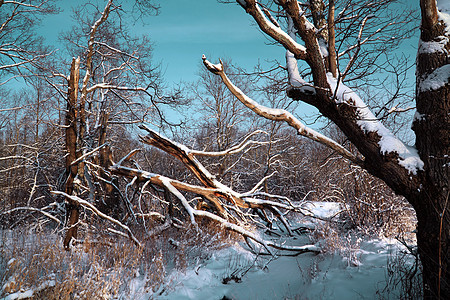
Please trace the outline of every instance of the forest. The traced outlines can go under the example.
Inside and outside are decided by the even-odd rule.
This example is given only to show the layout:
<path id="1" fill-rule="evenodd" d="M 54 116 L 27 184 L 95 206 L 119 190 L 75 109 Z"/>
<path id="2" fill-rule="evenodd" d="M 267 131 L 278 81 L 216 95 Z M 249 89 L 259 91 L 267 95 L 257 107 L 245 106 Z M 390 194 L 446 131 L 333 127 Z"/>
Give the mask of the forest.
<path id="1" fill-rule="evenodd" d="M 151 0 L 104 0 L 74 1 L 70 5 L 59 0 L 1 0 L 0 11 L 0 298 L 10 299 L 450 299 L 450 217 L 449 213 L 450 125 L 449 79 L 450 75 L 450 0 L 416 0 L 414 4 L 401 0 L 262 0 L 212 1 L 248 18 L 248 26 L 254 26 L 265 39 L 265 47 L 275 47 L 283 56 L 262 62 L 249 69 L 241 66 L 235 58 L 198 54 L 198 68 L 186 71 L 196 75 L 192 81 L 168 82 L 164 75 L 164 63 L 153 57 L 159 41 L 137 28 L 147 28 L 149 19 L 164 18 L 165 1 Z M 64 11 L 71 18 L 53 43 L 49 43 L 41 24 Z M 416 45 L 413 58 L 405 53 L 409 43 Z"/>

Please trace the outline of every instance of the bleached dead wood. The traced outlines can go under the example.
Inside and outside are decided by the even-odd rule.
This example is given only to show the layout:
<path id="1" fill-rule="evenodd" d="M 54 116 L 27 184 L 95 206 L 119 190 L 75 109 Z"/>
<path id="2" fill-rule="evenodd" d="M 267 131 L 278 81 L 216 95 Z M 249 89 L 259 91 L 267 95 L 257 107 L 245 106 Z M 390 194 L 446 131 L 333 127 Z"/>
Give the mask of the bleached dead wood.
<path id="1" fill-rule="evenodd" d="M 117 163 L 110 167 L 111 172 L 130 178 L 132 182 L 149 183 L 163 188 L 175 196 L 184 211 L 188 214 L 191 223 L 196 224 L 199 217 L 207 218 L 218 223 L 226 229 L 234 231 L 264 247 L 269 254 L 273 254 L 272 249 L 299 253 L 310 252 L 320 252 L 319 248 L 313 245 L 301 246 L 287 246 L 266 240 L 250 230 L 248 226 L 252 218 L 249 211 L 256 209 L 263 212 L 259 215 L 265 216 L 267 222 L 272 223 L 267 216 L 270 214 L 280 221 L 290 234 L 294 231 L 280 210 L 302 212 L 302 207 L 293 205 L 287 198 L 264 193 L 264 197 L 272 200 L 258 199 L 254 189 L 244 194 L 235 191 L 220 182 L 196 159 L 195 155 L 201 155 L 205 152 L 192 150 L 183 145 L 164 137 L 146 126 L 140 127 L 149 133 L 140 137 L 142 142 L 156 147 L 170 154 L 182 162 L 197 178 L 203 186 L 186 183 L 169 177 L 125 166 L 123 165 L 140 150 L 133 150 Z M 194 199 L 207 199 L 212 204 L 207 211 L 194 206 L 194 202 L 186 197 L 191 194 L 195 194 Z M 247 137 L 243 142 L 233 148 L 233 151 L 243 149 L 249 137 Z M 229 150 L 224 150 L 224 154 L 233 152 Z"/>
<path id="2" fill-rule="evenodd" d="M 227 87 L 233 94 L 237 98 L 246 106 L 259 115 L 270 120 L 279 121 L 284 121 L 297 130 L 298 134 L 307 137 L 324 145 L 330 148 L 356 164 L 361 164 L 362 162 L 359 158 L 335 141 L 312 129 L 307 127 L 299 120 L 289 112 L 283 109 L 275 109 L 266 107 L 258 103 L 250 98 L 231 82 L 224 70 L 222 62 L 220 60 L 220 64 L 213 64 L 207 60 L 205 56 L 202 56 L 203 62 L 206 68 L 213 73 L 220 76 L 222 80 Z"/>

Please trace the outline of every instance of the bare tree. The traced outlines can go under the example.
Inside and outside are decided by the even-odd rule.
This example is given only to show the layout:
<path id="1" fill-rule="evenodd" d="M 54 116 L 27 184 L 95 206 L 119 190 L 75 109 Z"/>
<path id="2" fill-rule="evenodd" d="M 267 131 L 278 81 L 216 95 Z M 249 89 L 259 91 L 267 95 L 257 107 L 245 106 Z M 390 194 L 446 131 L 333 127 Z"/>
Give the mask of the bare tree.
<path id="1" fill-rule="evenodd" d="M 75 12 L 77 26 L 63 37 L 69 45 L 68 49 L 73 58 L 69 77 L 61 74 L 65 73 L 52 71 L 54 80 L 48 82 L 65 97 L 67 105 L 65 121 L 66 151 L 66 175 L 65 194 L 79 196 L 85 193 L 91 203 L 95 203 L 102 212 L 118 218 L 122 206 L 117 184 L 108 169 L 112 164 L 112 142 L 119 141 L 121 137 L 115 133 L 123 132 L 123 128 L 139 122 L 152 122 L 157 125 L 166 120 L 159 106 L 163 104 L 170 104 L 175 99 L 161 96 L 159 67 L 153 65 L 151 59 L 151 44 L 146 37 L 138 38 L 129 34 L 122 20 L 123 7 L 111 0 L 102 9 L 91 4 L 82 5 Z M 66 235 L 64 246 L 68 249 L 71 239 L 76 238 L 76 232 L 79 216 L 79 202 L 67 197 L 67 216 L 69 229 Z M 68 78 L 67 83 L 60 84 L 56 81 L 60 78 Z M 152 2 L 142 1 L 135 5 L 150 5 Z"/>
<path id="2" fill-rule="evenodd" d="M 416 148 L 405 145 L 389 130 L 380 121 L 369 109 L 354 90 L 345 84 L 348 76 L 365 77 L 373 70 L 364 64 L 369 59 L 360 52 L 371 44 L 375 46 L 371 52 L 375 56 L 387 46 L 398 42 L 389 30 L 398 30 L 398 24 L 406 19 L 398 18 L 380 25 L 381 16 L 378 11 L 393 1 L 359 1 L 354 5 L 353 1 L 329 1 L 313 0 L 302 3 L 298 1 L 282 0 L 267 3 L 251 0 L 237 0 L 241 7 L 251 15 L 262 31 L 286 49 L 286 65 L 290 85 L 286 92 L 291 99 L 303 101 L 317 108 L 321 114 L 335 123 L 359 151 L 360 155 L 355 155 L 333 140 L 321 137 L 303 125 L 291 114 L 284 110 L 264 107 L 243 93 L 227 76 L 221 64 L 213 64 L 204 58 L 206 68 L 219 76 L 236 97 L 258 115 L 272 120 L 285 121 L 301 134 L 324 144 L 383 180 L 397 193 L 406 197 L 415 209 L 418 217 L 418 249 L 423 267 L 423 279 L 424 297 L 428 299 L 445 299 L 450 297 L 449 246 L 449 235 L 450 217 L 447 211 L 449 196 L 449 119 L 448 74 L 449 24 L 445 21 L 448 15 L 447 7 L 442 7 L 440 12 L 434 0 L 421 0 L 420 5 L 422 14 L 421 37 L 418 54 L 416 90 L 417 113 L 413 123 L 416 136 Z M 301 61 L 311 76 L 308 81 L 300 75 L 297 60 Z M 271 14 L 275 12 L 279 19 L 276 23 Z M 302 43 L 297 42 L 296 37 L 301 37 Z M 382 34 L 383 29 L 388 29 L 387 34 Z"/>
<path id="3" fill-rule="evenodd" d="M 21 78 L 25 78 L 33 74 L 39 73 L 40 65 L 44 59 L 52 53 L 43 46 L 42 39 L 33 32 L 41 18 L 47 14 L 51 14 L 57 12 L 56 8 L 52 3 L 53 1 L 45 0 L 47 1 L 2 1 L 1 4 L 0 18 L 1 22 L 0 29 L 1 40 L 0 45 L 0 74 L 1 78 L 0 87 L 14 79 Z"/>

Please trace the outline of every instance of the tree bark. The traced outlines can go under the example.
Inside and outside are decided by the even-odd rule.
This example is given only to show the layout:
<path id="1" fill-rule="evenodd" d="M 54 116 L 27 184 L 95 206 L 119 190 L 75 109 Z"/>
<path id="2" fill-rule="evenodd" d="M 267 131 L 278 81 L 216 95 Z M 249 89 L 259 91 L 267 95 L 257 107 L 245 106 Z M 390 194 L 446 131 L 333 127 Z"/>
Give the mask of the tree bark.
<path id="1" fill-rule="evenodd" d="M 450 299 L 450 212 L 448 211 L 449 201 L 450 137 L 450 104 L 449 97 L 450 89 L 448 81 L 441 82 L 441 86 L 429 88 L 425 83 L 434 77 L 429 75 L 450 63 L 450 58 L 446 55 L 450 50 L 450 45 L 447 38 L 447 42 L 444 46 L 444 51 L 419 51 L 417 61 L 416 98 L 417 114 L 413 124 L 413 128 L 416 134 L 416 146 L 424 163 L 424 171 L 420 196 L 414 205 L 418 219 L 418 249 L 423 268 L 423 286 L 425 299 Z M 446 27 L 444 23 L 438 20 L 435 0 L 421 0 L 422 23 L 421 28 L 421 43 L 436 42 L 442 42 L 442 38 L 446 36 Z"/>
<path id="2" fill-rule="evenodd" d="M 74 179 L 76 178 L 78 171 L 78 164 L 72 164 L 77 158 L 77 109 L 76 109 L 78 93 L 79 67 L 80 60 L 74 58 L 71 65 L 70 76 L 69 75 L 68 86 L 67 109 L 65 121 L 66 129 L 65 139 L 67 155 L 65 164 L 66 168 L 66 173 L 65 194 L 72 195 L 74 191 Z M 65 249 L 68 250 L 70 246 L 70 241 L 77 238 L 77 225 L 79 214 L 79 205 L 69 198 L 66 198 L 66 215 L 68 228 L 63 244 Z"/>
<path id="3" fill-rule="evenodd" d="M 100 201 L 99 205 L 100 211 L 118 219 L 121 212 L 120 209 L 120 197 L 115 188 L 114 184 L 117 186 L 116 180 L 113 178 L 108 170 L 113 165 L 112 152 L 109 146 L 110 145 L 106 145 L 100 149 L 98 157 L 98 163 L 101 167 L 99 173 L 100 177 L 104 179 L 100 183 L 101 188 L 102 186 L 102 191 L 100 191 Z M 109 114 L 104 111 L 102 111 L 100 119 L 100 123 L 98 145 L 100 147 L 106 143 L 107 130 L 109 117 Z"/>

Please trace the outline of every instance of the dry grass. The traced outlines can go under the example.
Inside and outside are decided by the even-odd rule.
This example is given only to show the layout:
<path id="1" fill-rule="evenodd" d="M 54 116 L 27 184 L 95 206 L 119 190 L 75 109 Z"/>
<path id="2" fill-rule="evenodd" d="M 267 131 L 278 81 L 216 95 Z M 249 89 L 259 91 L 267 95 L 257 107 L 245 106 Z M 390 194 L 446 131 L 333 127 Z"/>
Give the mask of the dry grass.
<path id="1" fill-rule="evenodd" d="M 117 297 L 121 294 L 130 294 L 134 288 L 132 281 L 139 275 L 141 284 L 141 293 L 153 294 L 168 289 L 165 279 L 168 271 L 174 268 L 182 271 L 189 267 L 191 262 L 209 258 L 210 250 L 222 248 L 237 236 L 224 230 L 212 223 L 202 221 L 201 231 L 190 224 L 184 229 L 169 228 L 156 237 L 146 238 L 144 233 L 141 237 L 143 248 L 137 248 L 128 239 L 115 236 L 94 234 L 86 230 L 81 232 L 83 241 L 69 251 L 65 251 L 62 246 L 62 238 L 56 233 L 31 232 L 15 230 L 1 232 L 0 249 L 0 269 L 1 297 L 20 292 L 34 291 L 32 299 L 109 299 Z"/>

